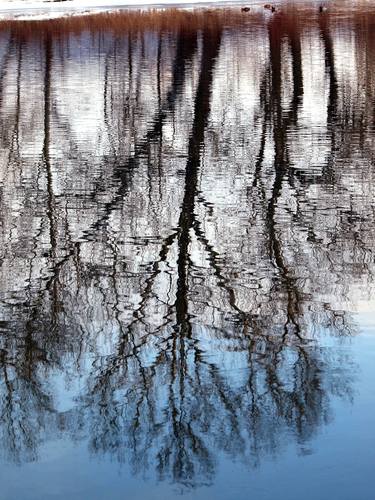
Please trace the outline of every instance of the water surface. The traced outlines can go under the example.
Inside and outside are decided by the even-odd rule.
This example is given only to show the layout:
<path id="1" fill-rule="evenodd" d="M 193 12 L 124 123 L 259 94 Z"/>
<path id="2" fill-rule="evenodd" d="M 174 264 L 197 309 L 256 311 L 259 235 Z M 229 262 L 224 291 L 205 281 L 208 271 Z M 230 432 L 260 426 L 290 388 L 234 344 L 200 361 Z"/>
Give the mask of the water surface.
<path id="1" fill-rule="evenodd" d="M 0 462 L 1 500 L 91 499 L 200 499 L 373 500 L 375 377 L 374 292 L 375 222 L 374 144 L 375 106 L 375 16 L 363 7 L 334 8 L 326 13 L 304 4 L 296 10 L 286 7 L 273 15 L 258 8 L 245 15 L 238 11 L 128 14 L 44 23 L 5 23 L 0 26 Z"/>

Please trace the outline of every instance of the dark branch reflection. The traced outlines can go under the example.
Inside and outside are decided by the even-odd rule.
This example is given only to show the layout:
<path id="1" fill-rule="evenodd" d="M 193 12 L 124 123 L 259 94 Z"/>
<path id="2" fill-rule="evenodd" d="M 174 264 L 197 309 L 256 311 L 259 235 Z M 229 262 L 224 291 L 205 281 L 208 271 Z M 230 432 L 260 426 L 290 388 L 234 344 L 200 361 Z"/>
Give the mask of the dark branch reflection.
<path id="1" fill-rule="evenodd" d="M 306 23 L 293 11 L 267 16 L 254 15 L 232 24 L 227 16 L 208 12 L 196 24 L 114 31 L 108 28 L 55 33 L 41 24 L 40 31 L 10 27 L 0 30 L 0 152 L 2 156 L 0 186 L 1 281 L 0 294 L 0 448 L 7 461 L 21 462 L 39 459 L 40 444 L 53 438 L 87 440 L 90 451 L 130 463 L 136 472 L 154 471 L 162 478 L 191 488 L 212 481 L 221 453 L 256 467 L 263 457 L 281 452 L 292 435 L 297 446 L 303 446 L 333 417 L 332 398 L 351 400 L 356 366 L 342 351 L 321 346 L 320 336 L 333 335 L 340 342 L 357 332 L 350 313 L 363 290 L 367 299 L 373 289 L 374 246 L 373 127 L 374 119 L 373 70 L 375 62 L 373 22 L 360 16 L 334 19 L 327 12 L 310 15 Z"/>

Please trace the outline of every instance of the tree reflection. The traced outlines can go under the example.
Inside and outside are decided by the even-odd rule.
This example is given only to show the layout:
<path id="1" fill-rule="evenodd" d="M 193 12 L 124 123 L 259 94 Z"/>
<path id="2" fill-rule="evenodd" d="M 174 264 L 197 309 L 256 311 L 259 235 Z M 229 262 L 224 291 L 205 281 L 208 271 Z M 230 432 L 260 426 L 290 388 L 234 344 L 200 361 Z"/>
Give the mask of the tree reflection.
<path id="1" fill-rule="evenodd" d="M 356 333 L 348 305 L 358 289 L 373 287 L 372 272 L 374 257 L 372 163 L 372 111 L 364 110 L 357 90 L 374 62 L 370 44 L 362 43 L 370 26 L 357 30 L 346 19 L 336 32 L 327 13 L 315 14 L 306 25 L 292 11 L 260 20 L 249 18 L 236 26 L 212 13 L 188 27 L 131 30 L 119 34 L 108 29 L 76 34 L 55 34 L 47 29 L 35 34 L 4 30 L 0 66 L 1 168 L 1 269 L 0 400 L 2 448 L 9 461 L 37 460 L 40 443 L 52 436 L 88 440 L 91 451 L 131 463 L 136 472 L 155 470 L 160 477 L 192 488 L 212 480 L 221 453 L 255 467 L 266 454 L 277 454 L 292 436 L 302 446 L 332 417 L 332 397 L 351 398 L 354 367 L 341 351 L 320 347 L 318 334 L 327 332 L 342 338 Z M 336 67 L 343 41 L 352 42 L 354 64 L 346 73 Z M 357 53 L 369 47 L 365 63 Z M 66 393 L 75 393 L 66 404 L 60 403 Z M 259 54 L 249 61 L 248 52 Z"/>

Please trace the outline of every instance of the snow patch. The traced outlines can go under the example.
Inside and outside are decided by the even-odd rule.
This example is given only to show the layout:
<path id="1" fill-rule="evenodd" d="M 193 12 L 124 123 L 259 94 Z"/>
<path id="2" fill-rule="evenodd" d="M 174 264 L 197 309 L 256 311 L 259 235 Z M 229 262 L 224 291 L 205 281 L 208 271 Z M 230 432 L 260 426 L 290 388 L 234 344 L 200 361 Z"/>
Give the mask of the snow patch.
<path id="1" fill-rule="evenodd" d="M 122 9 L 143 8 L 148 8 L 179 7 L 186 8 L 200 6 L 226 6 L 249 4 L 246 0 L 239 0 L 235 1 L 231 0 L 222 1 L 212 0 L 127 0 L 65 0 L 61 1 L 41 0 L 8 0 L 0 3 L 0 19 L 35 20 L 52 19 L 67 16 L 78 15 L 82 15 Z M 249 2 L 254 7 L 263 5 L 263 2 L 259 0 Z"/>

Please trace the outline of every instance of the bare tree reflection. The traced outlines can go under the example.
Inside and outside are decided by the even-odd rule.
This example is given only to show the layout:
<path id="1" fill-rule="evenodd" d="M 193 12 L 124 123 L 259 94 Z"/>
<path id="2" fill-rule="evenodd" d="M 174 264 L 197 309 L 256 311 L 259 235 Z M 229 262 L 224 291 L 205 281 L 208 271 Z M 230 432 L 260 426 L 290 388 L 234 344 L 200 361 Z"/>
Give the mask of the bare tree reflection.
<path id="1" fill-rule="evenodd" d="M 191 488 L 212 481 L 221 453 L 256 467 L 265 455 L 278 453 L 292 436 L 301 447 L 332 417 L 331 398 L 352 398 L 352 378 L 356 368 L 340 349 L 321 348 L 318 335 L 325 332 L 343 339 L 357 331 L 348 310 L 359 289 L 373 289 L 374 236 L 373 187 L 373 112 L 358 94 L 365 79 L 369 103 L 372 99 L 370 70 L 374 64 L 372 45 L 366 42 L 371 24 L 358 30 L 345 19 L 336 30 L 328 14 L 316 15 L 305 24 L 291 12 L 232 25 L 223 17 L 208 12 L 205 21 L 175 29 L 131 29 L 121 32 L 102 29 L 77 33 L 0 31 L 3 43 L 0 55 L 1 184 L 0 403 L 2 450 L 9 461 L 37 460 L 39 445 L 51 436 L 87 440 L 93 453 L 110 455 L 120 462 L 129 461 L 137 472 L 155 470 L 160 477 Z M 345 39 L 357 64 L 344 71 L 337 64 Z M 368 46 L 366 57 L 356 54 Z"/>

